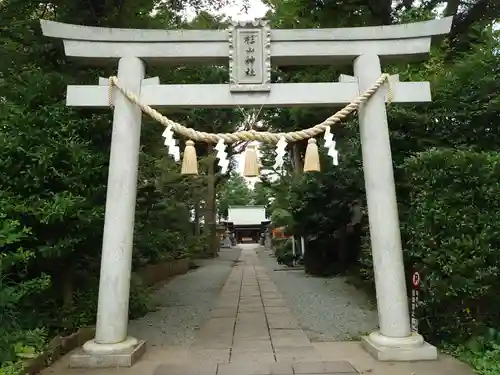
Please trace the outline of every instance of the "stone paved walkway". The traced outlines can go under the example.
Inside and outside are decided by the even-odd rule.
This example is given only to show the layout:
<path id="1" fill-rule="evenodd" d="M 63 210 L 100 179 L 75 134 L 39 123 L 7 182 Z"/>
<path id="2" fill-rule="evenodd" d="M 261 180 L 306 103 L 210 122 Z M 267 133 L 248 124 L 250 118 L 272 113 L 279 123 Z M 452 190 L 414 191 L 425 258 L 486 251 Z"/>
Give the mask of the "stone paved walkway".
<path id="1" fill-rule="evenodd" d="M 157 367 L 154 374 L 159 375 L 195 374 L 200 375 L 259 375 L 282 374 L 286 375 L 299 374 L 357 374 L 356 369 L 346 361 L 324 362 L 289 310 L 285 301 L 261 264 L 254 249 L 250 248 L 243 249 L 239 263 L 234 267 L 223 288 L 210 318 L 201 328 L 189 349 L 187 361 L 190 365 L 176 364 L 163 364 Z"/>
<path id="2" fill-rule="evenodd" d="M 352 375 L 357 374 L 384 375 L 474 375 L 468 366 L 448 356 L 441 355 L 439 361 L 404 363 L 378 362 L 361 348 L 359 342 L 317 342 L 311 343 L 288 308 L 285 300 L 269 276 L 269 271 L 260 262 L 256 254 L 257 245 L 245 245 L 241 253 L 240 260 L 233 268 L 217 300 L 212 305 L 210 318 L 203 323 L 189 346 L 179 345 L 177 339 L 166 345 L 149 345 L 145 354 L 132 368 L 102 369 L 68 369 L 68 356 L 63 357 L 40 375 L 271 375 L 275 374 L 284 375 L 300 374 L 305 375 L 334 374 Z M 198 273 L 206 278 L 199 282 L 211 283 L 204 273 Z M 138 330 L 137 338 L 148 339 Z M 197 303 L 208 304 L 206 299 L 199 299 Z M 195 303 L 193 299 L 183 301 Z"/>

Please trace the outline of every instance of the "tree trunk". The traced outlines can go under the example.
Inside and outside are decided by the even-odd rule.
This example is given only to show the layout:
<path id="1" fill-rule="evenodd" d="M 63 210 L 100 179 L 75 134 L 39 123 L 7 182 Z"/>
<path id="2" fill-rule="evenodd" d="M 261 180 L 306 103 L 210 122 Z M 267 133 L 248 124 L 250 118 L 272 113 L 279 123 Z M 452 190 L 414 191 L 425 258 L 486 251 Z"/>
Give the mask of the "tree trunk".
<path id="1" fill-rule="evenodd" d="M 72 267 L 68 265 L 62 271 L 62 283 L 61 288 L 62 286 L 63 305 L 65 309 L 70 310 L 73 308 L 73 303 L 74 291 L 73 280 Z"/>
<path id="2" fill-rule="evenodd" d="M 301 158 L 299 145 L 298 143 L 294 143 L 291 150 L 292 162 L 293 170 L 295 175 L 299 175 L 302 173 L 303 169 L 303 163 Z"/>
<path id="3" fill-rule="evenodd" d="M 64 312 L 63 317 L 62 326 L 67 330 L 71 328 L 71 323 L 69 318 L 72 314 L 74 309 L 74 292 L 73 271 L 73 267 L 67 263 L 66 266 L 62 267 L 58 279 L 55 283 L 59 283 L 61 294 L 62 295 L 63 309 Z"/>
<path id="4" fill-rule="evenodd" d="M 445 9 L 444 14 L 445 17 L 452 16 L 456 15 L 457 12 L 460 4 L 460 0 L 448 0 L 447 5 Z"/>
<path id="5" fill-rule="evenodd" d="M 200 202 L 198 197 L 197 197 L 194 204 L 194 234 L 195 236 L 199 236 L 201 232 L 200 229 Z"/>
<path id="6" fill-rule="evenodd" d="M 216 200 L 214 155 L 211 155 L 213 146 L 209 143 L 208 148 L 208 157 L 207 180 L 207 193 L 206 198 L 205 221 L 206 232 L 208 236 L 208 253 L 214 257 L 218 256 L 218 245 L 216 229 L 216 208 L 215 206 Z"/>

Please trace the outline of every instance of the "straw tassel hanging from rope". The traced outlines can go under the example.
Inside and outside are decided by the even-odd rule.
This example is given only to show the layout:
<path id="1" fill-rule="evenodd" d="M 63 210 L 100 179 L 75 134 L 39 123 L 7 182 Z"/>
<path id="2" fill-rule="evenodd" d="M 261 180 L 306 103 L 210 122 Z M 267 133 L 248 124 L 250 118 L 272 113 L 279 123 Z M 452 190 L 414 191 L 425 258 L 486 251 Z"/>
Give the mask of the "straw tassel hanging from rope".
<path id="1" fill-rule="evenodd" d="M 306 172 L 320 171 L 319 155 L 318 148 L 315 138 L 309 138 L 304 160 L 304 166 L 303 171 Z"/>
<path id="2" fill-rule="evenodd" d="M 249 145 L 246 147 L 245 156 L 244 173 L 242 174 L 246 177 L 255 177 L 259 176 L 259 170 L 258 159 L 256 149 L 254 145 Z"/>
<path id="3" fill-rule="evenodd" d="M 188 140 L 185 147 L 184 152 L 181 173 L 183 175 L 198 175 L 198 170 L 196 150 L 194 146 L 194 142 L 192 140 Z"/>

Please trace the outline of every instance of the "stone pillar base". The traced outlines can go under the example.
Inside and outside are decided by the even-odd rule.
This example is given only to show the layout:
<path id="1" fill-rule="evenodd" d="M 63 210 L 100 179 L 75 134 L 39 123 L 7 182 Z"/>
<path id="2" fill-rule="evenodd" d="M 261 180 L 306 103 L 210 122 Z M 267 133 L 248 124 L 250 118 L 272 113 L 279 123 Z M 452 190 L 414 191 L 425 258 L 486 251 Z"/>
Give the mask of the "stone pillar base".
<path id="1" fill-rule="evenodd" d="M 92 340 L 85 343 L 83 347 L 78 349 L 70 355 L 69 368 L 103 368 L 126 367 L 130 367 L 143 355 L 146 350 L 146 342 L 138 340 L 129 336 L 124 342 L 113 344 L 99 344 Z"/>
<path id="2" fill-rule="evenodd" d="M 437 360 L 438 356 L 437 348 L 434 346 L 424 341 L 422 336 L 415 333 L 408 337 L 402 338 L 393 338 L 384 336 L 377 332 L 373 332 L 368 336 L 364 336 L 361 343 L 363 348 L 379 361 L 412 361 Z"/>

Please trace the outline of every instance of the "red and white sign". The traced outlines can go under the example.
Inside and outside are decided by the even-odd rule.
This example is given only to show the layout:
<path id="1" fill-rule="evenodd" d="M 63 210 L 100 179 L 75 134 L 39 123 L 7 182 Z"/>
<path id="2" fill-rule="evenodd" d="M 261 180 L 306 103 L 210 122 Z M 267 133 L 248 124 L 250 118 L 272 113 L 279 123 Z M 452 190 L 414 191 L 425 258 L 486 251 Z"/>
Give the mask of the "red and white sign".
<path id="1" fill-rule="evenodd" d="M 416 316 L 416 312 L 417 306 L 419 302 L 419 289 L 421 280 L 419 272 L 415 271 L 413 272 L 412 279 L 413 288 L 412 292 L 411 315 L 411 326 L 412 332 L 418 332 L 418 320 Z"/>
<path id="2" fill-rule="evenodd" d="M 420 274 L 418 272 L 414 272 L 412 278 L 412 283 L 415 288 L 418 288 L 420 285 Z"/>

